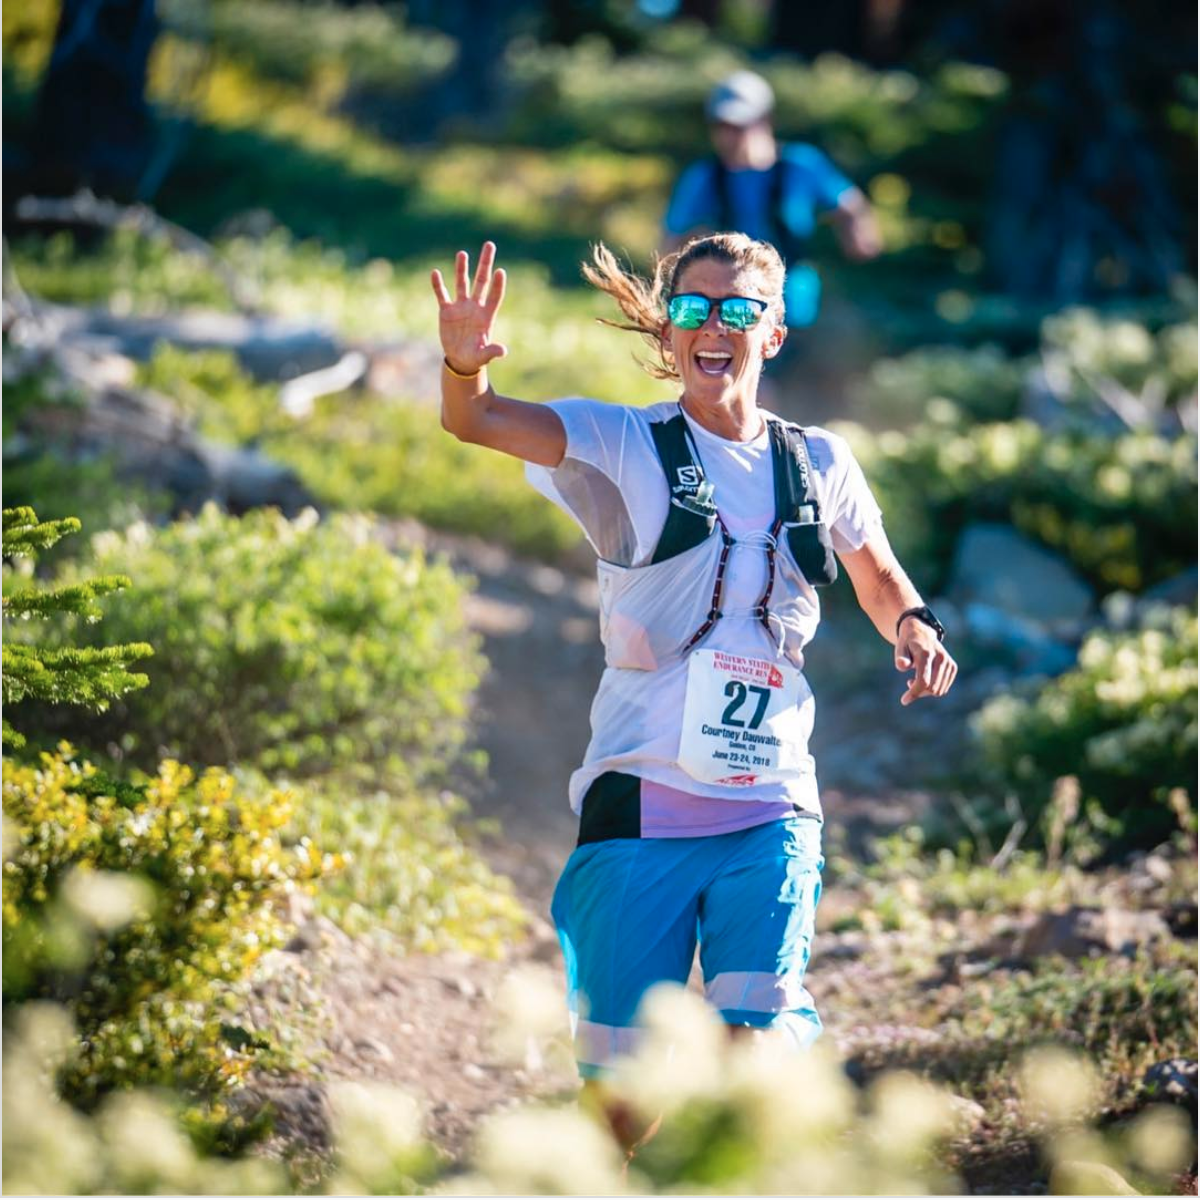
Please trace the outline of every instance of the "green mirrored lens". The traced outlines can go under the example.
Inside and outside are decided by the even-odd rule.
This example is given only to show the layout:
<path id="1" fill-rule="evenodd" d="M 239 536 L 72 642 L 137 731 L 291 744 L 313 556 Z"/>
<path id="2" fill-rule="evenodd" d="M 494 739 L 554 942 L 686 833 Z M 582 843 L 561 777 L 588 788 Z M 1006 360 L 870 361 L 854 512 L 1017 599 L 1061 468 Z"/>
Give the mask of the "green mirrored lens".
<path id="1" fill-rule="evenodd" d="M 730 330 L 743 331 L 757 325 L 767 307 L 767 302 L 747 297 L 727 297 L 718 302 L 699 294 L 683 294 L 672 297 L 668 304 L 668 315 L 672 323 L 682 329 L 691 330 L 698 329 L 705 323 L 715 303 L 719 303 L 720 321 Z"/>
<path id="2" fill-rule="evenodd" d="M 683 329 L 696 329 L 703 325 L 711 310 L 712 303 L 704 296 L 685 294 L 674 296 L 670 301 L 668 307 L 668 315 L 672 323 Z"/>
<path id="3" fill-rule="evenodd" d="M 759 302 L 745 297 L 732 297 L 722 301 L 720 307 L 720 319 L 727 328 L 741 331 L 752 327 L 757 324 L 765 307 L 759 308 Z"/>

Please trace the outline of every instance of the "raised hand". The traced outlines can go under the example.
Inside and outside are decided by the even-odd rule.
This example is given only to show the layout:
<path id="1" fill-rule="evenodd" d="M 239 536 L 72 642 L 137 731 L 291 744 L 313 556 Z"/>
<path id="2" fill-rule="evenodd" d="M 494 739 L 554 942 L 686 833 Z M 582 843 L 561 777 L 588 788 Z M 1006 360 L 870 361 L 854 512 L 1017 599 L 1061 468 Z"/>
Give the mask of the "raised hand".
<path id="1" fill-rule="evenodd" d="M 463 375 L 475 374 L 490 362 L 507 354 L 507 346 L 492 341 L 492 325 L 505 293 L 506 274 L 503 269 L 493 269 L 496 251 L 495 243 L 488 241 L 483 244 L 473 282 L 469 285 L 469 256 L 464 250 L 457 253 L 455 263 L 455 297 L 451 298 L 440 270 L 432 270 L 431 283 L 439 305 L 439 336 L 447 363 L 453 371 Z"/>

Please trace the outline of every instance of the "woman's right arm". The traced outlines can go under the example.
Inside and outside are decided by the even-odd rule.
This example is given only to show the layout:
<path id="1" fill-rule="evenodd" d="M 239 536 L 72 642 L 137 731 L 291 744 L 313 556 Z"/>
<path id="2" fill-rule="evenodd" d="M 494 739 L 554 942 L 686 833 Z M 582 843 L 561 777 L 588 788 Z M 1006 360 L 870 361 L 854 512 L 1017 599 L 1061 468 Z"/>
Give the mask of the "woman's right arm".
<path id="1" fill-rule="evenodd" d="M 491 241 L 484 243 L 473 282 L 469 284 L 468 254 L 460 250 L 455 262 L 455 295 L 452 299 L 440 271 L 435 269 L 430 278 L 439 306 L 439 334 L 444 355 L 442 374 L 442 426 L 461 441 L 485 446 L 546 467 L 558 467 L 566 452 L 566 432 L 561 420 L 552 408 L 498 395 L 487 379 L 488 363 L 507 354 L 506 346 L 492 341 L 492 325 L 504 296 L 506 280 L 504 269 L 493 270 L 496 247 Z"/>

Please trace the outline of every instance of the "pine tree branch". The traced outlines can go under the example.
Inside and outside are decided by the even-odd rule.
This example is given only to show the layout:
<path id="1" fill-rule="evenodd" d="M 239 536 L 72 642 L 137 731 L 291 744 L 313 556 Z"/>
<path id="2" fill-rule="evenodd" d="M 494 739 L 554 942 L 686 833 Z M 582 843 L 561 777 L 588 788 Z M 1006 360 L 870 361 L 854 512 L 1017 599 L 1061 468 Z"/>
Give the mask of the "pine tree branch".
<path id="1" fill-rule="evenodd" d="M 77 518 L 71 517 L 43 522 L 39 522 L 33 509 L 27 506 L 3 510 L 3 530 L 2 551 L 5 558 L 36 556 L 37 551 L 51 547 L 65 536 L 81 531 L 81 523 Z"/>
<path id="2" fill-rule="evenodd" d="M 103 613 L 95 601 L 105 596 L 132 586 L 128 576 L 112 575 L 97 578 L 59 588 L 43 590 L 31 588 L 3 597 L 3 615 L 10 619 L 37 617 L 44 618 L 58 612 L 67 612 L 82 615 L 90 621 L 99 620 Z"/>
<path id="3" fill-rule="evenodd" d="M 148 675 L 127 670 L 128 664 L 153 655 L 150 645 L 136 643 L 102 648 L 69 648 L 49 650 L 31 646 L 5 645 L 2 654 L 3 676 L 2 694 L 5 705 L 17 704 L 30 699 L 53 703 L 79 704 L 101 712 L 106 711 L 110 700 L 149 685 Z"/>

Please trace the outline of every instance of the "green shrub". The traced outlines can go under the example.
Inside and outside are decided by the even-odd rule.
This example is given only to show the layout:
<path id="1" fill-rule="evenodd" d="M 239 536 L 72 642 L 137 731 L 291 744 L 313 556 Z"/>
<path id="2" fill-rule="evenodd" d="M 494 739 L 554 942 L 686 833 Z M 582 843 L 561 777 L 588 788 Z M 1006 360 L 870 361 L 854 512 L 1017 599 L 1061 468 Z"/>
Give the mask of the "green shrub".
<path id="1" fill-rule="evenodd" d="M 1050 433 L 1017 417 L 1021 393 L 1039 359 L 1010 357 L 992 344 L 972 349 L 936 345 L 876 362 L 853 390 L 863 419 L 871 428 L 890 427 L 890 432 L 871 436 L 855 426 L 847 428 L 879 497 L 904 562 L 914 564 L 924 587 L 942 587 L 961 531 L 971 520 L 1007 521 L 1067 557 L 1102 594 L 1121 589 L 1138 592 L 1190 565 L 1195 559 L 1196 442 L 1193 434 L 1170 438 L 1143 430 L 1112 437 L 1090 431 L 1095 422 L 1084 414 L 1123 395 L 1151 426 L 1164 409 L 1194 394 L 1197 380 L 1194 324 L 1168 324 L 1153 333 L 1153 324 L 1076 308 L 1043 320 L 1040 357 L 1067 406 L 1081 418 L 1070 428 Z"/>
<path id="2" fill-rule="evenodd" d="M 1089 308 L 1071 308 L 1040 318 L 1036 329 L 1040 355 L 1015 357 L 997 343 L 924 346 L 899 357 L 879 359 L 851 390 L 859 406 L 869 415 L 872 426 L 904 427 L 918 422 L 932 403 L 937 403 L 938 424 L 1011 420 L 1017 416 L 1022 391 L 1031 372 L 1042 363 L 1053 376 L 1057 393 L 1068 403 L 1103 410 L 1115 389 L 1132 394 L 1145 406 L 1151 425 L 1161 409 L 1175 405 L 1196 393 L 1197 357 L 1194 320 L 1179 321 L 1194 308 L 1194 300 L 1181 294 L 1159 308 L 1140 311 L 1133 303 L 1119 314 L 1105 314 Z"/>
<path id="3" fill-rule="evenodd" d="M 123 473 L 111 458 L 74 461 L 53 445 L 38 449 L 16 461 L 6 461 L 4 471 L 4 494 L 6 503 L 33 508 L 46 519 L 59 519 L 75 513 L 86 513 L 90 533 L 123 528 L 139 521 L 154 522 L 165 518 L 170 512 L 170 496 L 166 493 L 143 486 Z M 64 541 L 39 558 L 43 567 L 86 552 L 85 540 L 79 543 Z"/>
<path id="4" fill-rule="evenodd" d="M 1075 399 L 1091 399 L 1107 379 L 1136 395 L 1152 396 L 1151 410 L 1171 405 L 1195 393 L 1197 382 L 1197 349 L 1194 322 L 1167 325 L 1156 334 L 1142 324 L 1121 316 L 1105 316 L 1087 308 L 1073 308 L 1046 319 L 1042 327 L 1043 352 L 1070 372 Z"/>
<path id="5" fill-rule="evenodd" d="M 314 315 L 348 338 L 436 340 L 436 316 L 427 266 L 451 267 L 426 244 L 401 266 L 382 258 L 365 259 L 275 230 L 263 238 L 230 238 L 216 244 L 222 262 L 244 280 L 253 280 L 265 310 L 287 319 L 312 320 Z M 616 314 L 612 301 L 590 289 L 554 286 L 544 266 L 520 258 L 498 237 L 501 261 L 509 270 L 509 287 L 496 331 L 511 353 L 494 367 L 497 383 L 506 393 L 534 400 L 583 394 L 621 403 L 647 403 L 670 396 L 672 389 L 649 379 L 633 360 L 643 349 L 640 340 L 596 325 L 596 317 Z M 229 309 L 232 301 L 207 259 L 185 253 L 124 230 L 84 252 L 66 234 L 14 242 L 13 261 L 30 291 L 61 303 L 111 304 L 146 316 L 192 306 Z M 206 376 L 215 384 L 221 357 L 197 354 L 193 360 L 206 363 L 204 371 L 188 369 L 186 352 L 174 352 L 142 378 L 170 395 L 175 376 L 204 391 Z M 472 164 L 465 160 L 446 161 L 447 186 L 472 187 Z M 431 400 L 439 381 L 420 376 L 412 400 Z M 460 240 L 454 244 L 476 253 L 479 247 Z M 578 281 L 578 257 L 570 275 Z"/>
<path id="6" fill-rule="evenodd" d="M 1082 645 L 1076 667 L 1038 689 L 999 696 L 986 704 L 972 721 L 980 752 L 979 776 L 994 798 L 1013 791 L 1032 825 L 1049 812 L 1055 781 L 1064 776 L 1078 777 L 1084 813 L 1106 841 L 1119 846 L 1154 846 L 1179 827 L 1172 791 L 1183 788 L 1195 806 L 1197 734 L 1197 620 L 1194 610 L 1149 607 L 1136 629 L 1126 632 L 1104 630 L 1091 633 Z M 993 830 L 1007 821 L 996 801 L 979 815 Z"/>
<path id="7" fill-rule="evenodd" d="M 927 930 L 933 917 L 951 918 L 964 911 L 980 914 L 1050 910 L 1097 897 L 1100 883 L 1073 865 L 1047 864 L 1044 854 L 1018 850 L 1001 869 L 979 860 L 979 848 L 965 843 L 954 849 L 937 845 L 921 826 L 911 825 L 896 833 L 872 840 L 873 861 L 863 864 L 846 857 L 831 855 L 829 864 L 838 888 L 857 888 L 863 900 L 834 924 L 836 929 L 901 930 Z"/>
<path id="8" fill-rule="evenodd" d="M 1109 956 L 1070 963 L 1060 958 L 1039 961 L 1033 969 L 982 983 L 963 995 L 963 1030 L 970 1036 L 983 1036 L 1007 1045 L 1012 1051 L 1038 1044 L 1065 1043 L 1101 1060 L 1110 1084 L 1118 1073 L 1128 1088 L 1155 1062 L 1175 1056 L 1195 1058 L 1197 990 L 1195 951 L 1179 947 L 1157 960 L 1144 953 L 1132 959 Z"/>
<path id="9" fill-rule="evenodd" d="M 3 761 L 3 797 L 6 837 L 3 896 L 5 1005 L 65 996 L 79 1031 L 80 1048 L 59 1082 L 63 1095 L 86 1108 L 113 1088 L 150 1083 L 210 1094 L 236 1082 L 273 1043 L 236 1025 L 251 969 L 265 951 L 281 943 L 284 929 L 276 907 L 296 887 L 308 887 L 338 860 L 322 855 L 308 839 L 286 846 L 279 835 L 290 818 L 290 797 L 277 790 L 258 795 L 240 794 L 231 776 L 213 768 L 197 779 L 188 768 L 167 760 L 144 786 L 114 785 L 65 743 L 55 754 L 43 754 L 36 766 Z"/>
<path id="10" fill-rule="evenodd" d="M 1012 420 L 1017 414 L 1024 374 L 1028 367 L 1027 360 L 1010 358 L 1000 347 L 990 344 L 970 349 L 948 346 L 929 346 L 900 357 L 879 359 L 852 391 L 856 403 L 873 428 L 904 428 L 925 419 L 930 405 L 948 401 L 960 411 L 949 415 L 979 422 Z"/>
<path id="11" fill-rule="evenodd" d="M 161 345 L 142 373 L 143 382 L 169 396 L 195 419 L 202 432 L 218 441 L 237 444 L 253 439 L 272 457 L 293 467 L 317 500 L 334 508 L 416 518 L 434 528 L 482 536 L 536 557 L 555 560 L 581 543 L 579 528 L 526 484 L 522 462 L 479 447 L 460 443 L 444 431 L 432 405 L 344 393 L 319 399 L 312 415 L 299 423 L 281 411 L 274 386 L 254 384 L 226 351 L 186 352 Z"/>
<path id="12" fill-rule="evenodd" d="M 269 443 L 272 454 L 292 466 L 321 502 L 393 516 L 412 516 L 434 528 L 483 537 L 533 557 L 554 561 L 581 544 L 582 536 L 574 523 L 527 484 L 522 463 L 481 447 L 458 442 L 441 428 L 439 416 L 431 407 L 357 400 L 345 396 L 322 399 L 312 423 L 300 434 Z"/>
<path id="13" fill-rule="evenodd" d="M 959 428 L 956 420 L 950 424 L 924 423 L 906 434 L 892 430 L 876 436 L 855 425 L 836 424 L 850 440 L 880 503 L 901 560 L 927 591 L 944 588 L 960 532 L 972 521 L 1006 521 L 1064 555 L 1102 595 L 1120 589 L 1138 592 L 1187 568 L 1195 559 L 1196 442 L 1194 435 L 1170 439 L 1143 432 L 1110 438 L 1077 432 L 1049 434 L 1027 420 Z"/>
<path id="14" fill-rule="evenodd" d="M 305 4 L 276 0 L 268 4 L 245 5 L 230 1 L 212 5 L 210 26 L 202 31 L 220 51 L 251 63 L 259 75 L 309 87 L 327 96 L 338 80 L 380 88 L 396 93 L 407 91 L 443 72 L 453 61 L 458 50 L 453 39 L 429 29 L 417 30 L 407 28 L 399 9 L 369 3 L 349 9 L 330 3 Z M 175 31 L 184 35 L 188 30 L 176 24 Z"/>
<path id="15" fill-rule="evenodd" d="M 390 553 L 374 539 L 369 520 L 340 516 L 320 524 L 312 511 L 291 522 L 272 510 L 230 518 L 209 504 L 197 518 L 157 530 L 142 525 L 96 538 L 94 565 L 104 572 L 130 572 L 139 583 L 109 631 L 117 638 L 135 630 L 157 646 L 151 688 L 101 718 L 73 721 L 76 740 L 99 747 L 113 742 L 143 766 L 155 761 L 161 748 L 182 761 L 245 763 L 267 771 L 308 775 L 332 769 L 374 778 L 381 769 L 410 779 L 451 769 L 466 737 L 469 698 L 482 665 L 463 613 L 463 587 L 447 565 L 427 562 L 421 552 Z M 54 630 L 60 643 L 91 640 L 92 630 L 75 621 Z M 68 564 L 58 582 L 71 584 L 78 570 Z M 42 729 L 53 728 L 47 713 L 38 713 Z"/>
<path id="16" fill-rule="evenodd" d="M 620 55 L 600 36 L 585 37 L 571 47 L 543 45 L 527 39 L 509 48 L 510 77 L 522 95 L 508 131 L 515 140 L 555 145 L 582 138 L 628 150 L 661 150 L 702 154 L 709 151 L 700 117 L 707 92 L 718 79 L 746 63 L 697 24 L 675 23 L 654 33 L 639 53 Z M 788 137 L 820 131 L 851 169 L 910 150 L 940 136 L 976 129 L 1007 90 L 1007 79 L 996 70 L 952 63 L 925 80 L 905 70 L 879 71 L 831 52 L 806 63 L 784 55 L 753 65 L 767 77 L 776 91 L 778 124 Z"/>
<path id="17" fill-rule="evenodd" d="M 11 250 L 12 262 L 24 287 L 33 295 L 56 303 L 94 305 L 149 316 L 160 316 L 175 309 L 197 307 L 227 310 L 234 306 L 228 288 L 207 257 L 182 251 L 164 240 L 147 237 L 137 230 L 123 227 L 85 251 L 70 232 L 59 232 L 45 238 L 15 238 Z"/>
<path id="18" fill-rule="evenodd" d="M 245 445 L 286 430 L 296 424 L 280 407 L 277 384 L 257 384 L 240 366 L 235 353 L 221 350 L 188 351 L 160 342 L 155 348 L 151 359 L 138 370 L 138 384 L 167 396 L 181 413 L 207 438 L 228 445 Z"/>

